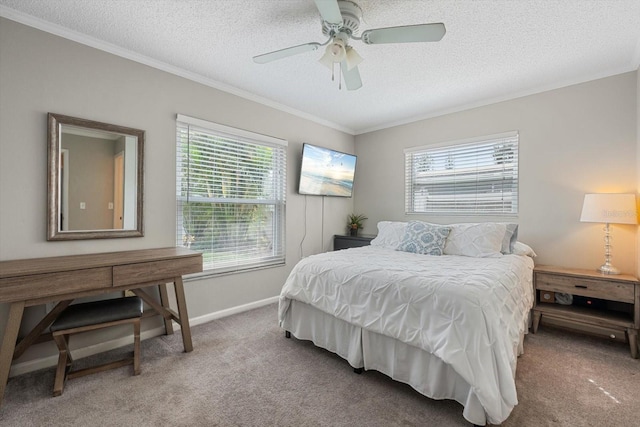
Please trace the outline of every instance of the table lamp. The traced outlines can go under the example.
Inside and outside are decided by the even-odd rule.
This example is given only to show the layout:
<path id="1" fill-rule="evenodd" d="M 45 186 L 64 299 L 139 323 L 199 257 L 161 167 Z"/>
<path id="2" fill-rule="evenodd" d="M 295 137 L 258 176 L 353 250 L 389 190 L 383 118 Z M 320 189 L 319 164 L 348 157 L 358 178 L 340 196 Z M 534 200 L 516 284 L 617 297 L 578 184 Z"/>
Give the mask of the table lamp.
<path id="1" fill-rule="evenodd" d="M 636 196 L 633 194 L 622 194 L 600 193 L 596 194 L 585 194 L 580 222 L 597 222 L 605 224 L 604 230 L 605 234 L 605 263 L 597 270 L 604 274 L 620 274 L 620 271 L 611 264 L 610 224 L 638 224 L 636 204 Z"/>

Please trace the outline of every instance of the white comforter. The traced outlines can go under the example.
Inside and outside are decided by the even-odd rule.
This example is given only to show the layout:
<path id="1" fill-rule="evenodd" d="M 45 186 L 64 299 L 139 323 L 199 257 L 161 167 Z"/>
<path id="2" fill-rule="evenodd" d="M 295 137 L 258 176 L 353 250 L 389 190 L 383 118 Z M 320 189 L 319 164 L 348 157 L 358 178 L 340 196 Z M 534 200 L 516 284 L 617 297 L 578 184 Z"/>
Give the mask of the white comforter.
<path id="1" fill-rule="evenodd" d="M 292 299 L 303 302 L 345 321 L 371 331 L 391 337 L 424 350 L 435 355 L 453 367 L 471 386 L 485 410 L 490 423 L 499 424 L 507 418 L 517 403 L 515 375 L 519 337 L 526 328 L 527 316 L 533 301 L 532 277 L 533 261 L 527 256 L 509 255 L 493 258 L 474 258 L 458 256 L 432 256 L 407 253 L 379 247 L 368 246 L 310 256 L 302 260 L 294 267 L 280 294 L 279 317 L 281 323 Z"/>

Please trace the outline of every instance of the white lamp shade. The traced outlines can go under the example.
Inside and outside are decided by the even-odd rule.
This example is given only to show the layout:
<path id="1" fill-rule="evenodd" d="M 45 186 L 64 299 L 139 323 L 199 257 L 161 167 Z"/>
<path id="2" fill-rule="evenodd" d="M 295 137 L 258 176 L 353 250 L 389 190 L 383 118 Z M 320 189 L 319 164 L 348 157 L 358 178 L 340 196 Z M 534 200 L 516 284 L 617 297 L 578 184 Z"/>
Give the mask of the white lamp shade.
<path id="1" fill-rule="evenodd" d="M 585 194 L 584 201 L 580 221 L 583 222 L 592 222 L 618 224 L 638 224 L 638 218 L 636 204 L 636 196 L 633 194 L 623 194 L 599 193 L 597 194 Z"/>
<path id="2" fill-rule="evenodd" d="M 339 38 L 334 38 L 333 42 L 326 47 L 325 52 L 322 58 L 320 58 L 319 62 L 331 69 L 333 68 L 333 64 L 342 62 L 345 58 L 346 54 L 346 50 L 344 41 Z"/>
<path id="3" fill-rule="evenodd" d="M 325 66 L 330 69 L 333 69 L 333 64 L 334 64 L 333 60 L 333 56 L 331 54 L 327 49 L 324 54 L 319 60 L 319 62 Z"/>
<path id="4" fill-rule="evenodd" d="M 346 54 L 345 58 L 348 70 L 352 69 L 358 65 L 363 61 L 363 59 L 352 47 L 348 46 L 347 46 L 346 50 Z"/>

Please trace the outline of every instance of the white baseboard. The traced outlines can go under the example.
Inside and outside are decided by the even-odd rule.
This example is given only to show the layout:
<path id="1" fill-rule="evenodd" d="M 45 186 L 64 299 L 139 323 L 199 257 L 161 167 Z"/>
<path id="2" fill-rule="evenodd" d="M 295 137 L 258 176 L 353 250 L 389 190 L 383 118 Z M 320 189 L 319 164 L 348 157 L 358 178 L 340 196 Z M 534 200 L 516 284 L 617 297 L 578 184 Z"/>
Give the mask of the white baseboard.
<path id="1" fill-rule="evenodd" d="M 266 299 L 226 309 L 189 319 L 190 326 L 202 324 L 218 319 L 271 304 L 277 302 L 279 297 L 275 296 Z M 99 353 L 107 351 L 127 345 L 129 345 L 133 342 L 131 336 L 128 336 L 72 350 L 75 359 L 79 359 Z M 56 366 L 58 358 L 57 352 L 55 355 L 48 356 L 19 363 L 12 364 L 9 376 L 12 377 L 42 369 Z M 141 339 L 143 340 L 164 334 L 164 327 L 159 327 L 141 332 Z M 179 330 L 181 326 L 174 322 L 174 329 Z"/>
<path id="2" fill-rule="evenodd" d="M 258 308 L 277 302 L 280 296 L 275 296 L 266 299 L 253 302 L 207 314 L 200 317 L 190 318 L 190 326 L 193 326 L 205 323 L 221 318 Z M 174 323 L 174 324 L 178 330 L 180 326 Z"/>

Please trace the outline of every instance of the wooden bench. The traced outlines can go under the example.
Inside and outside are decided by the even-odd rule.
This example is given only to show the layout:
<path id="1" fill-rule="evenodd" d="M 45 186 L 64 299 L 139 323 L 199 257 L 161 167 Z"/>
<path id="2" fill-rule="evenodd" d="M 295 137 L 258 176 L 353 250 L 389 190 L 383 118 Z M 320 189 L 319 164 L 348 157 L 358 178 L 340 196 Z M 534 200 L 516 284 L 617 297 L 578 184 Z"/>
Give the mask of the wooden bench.
<path id="1" fill-rule="evenodd" d="M 52 335 L 59 349 L 59 356 L 54 385 L 53 395 L 58 397 L 62 394 L 66 380 L 123 366 L 133 364 L 134 375 L 138 375 L 140 371 L 140 322 L 143 310 L 143 303 L 141 297 L 125 297 L 70 305 L 61 313 L 51 326 Z M 115 326 L 122 324 L 132 324 L 134 331 L 134 347 L 133 356 L 127 358 L 97 366 L 72 371 L 71 366 L 73 361 L 69 349 L 69 337 L 73 334 Z"/>

